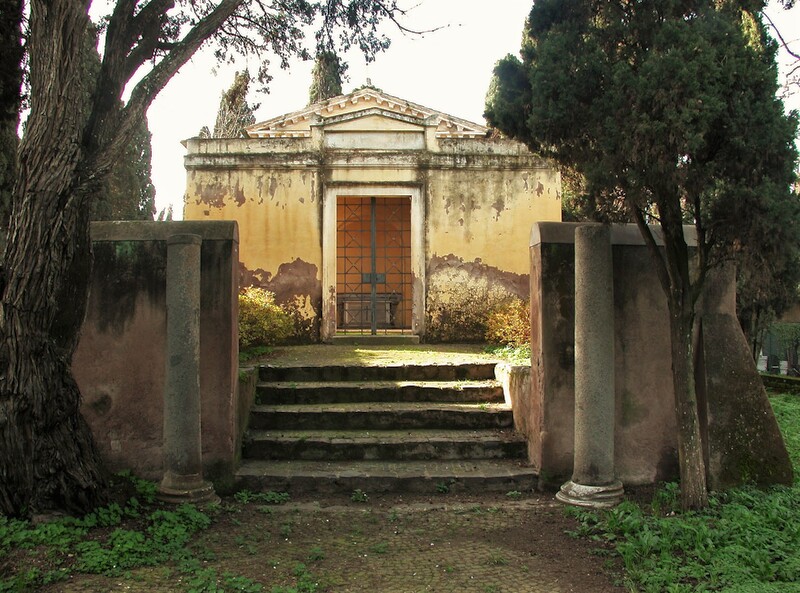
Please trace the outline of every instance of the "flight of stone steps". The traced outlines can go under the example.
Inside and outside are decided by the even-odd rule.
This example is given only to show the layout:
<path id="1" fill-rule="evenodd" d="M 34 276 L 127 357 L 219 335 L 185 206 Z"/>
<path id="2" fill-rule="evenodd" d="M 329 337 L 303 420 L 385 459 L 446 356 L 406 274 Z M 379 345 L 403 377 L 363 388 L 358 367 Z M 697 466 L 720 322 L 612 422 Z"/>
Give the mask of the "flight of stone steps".
<path id="1" fill-rule="evenodd" d="M 519 491 L 532 489 L 537 481 L 535 471 L 526 464 L 526 441 L 514 431 L 512 411 L 505 402 L 501 385 L 494 379 L 494 364 L 459 364 L 453 365 L 260 367 L 256 403 L 252 410 L 237 482 L 247 489 L 304 492 L 380 492 Z"/>

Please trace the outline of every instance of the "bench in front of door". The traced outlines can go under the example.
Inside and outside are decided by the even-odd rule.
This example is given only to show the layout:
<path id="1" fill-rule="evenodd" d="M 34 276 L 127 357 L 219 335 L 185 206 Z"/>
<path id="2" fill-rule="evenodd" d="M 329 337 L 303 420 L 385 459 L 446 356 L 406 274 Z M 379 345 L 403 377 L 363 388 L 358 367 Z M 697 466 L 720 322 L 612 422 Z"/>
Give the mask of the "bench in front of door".
<path id="1" fill-rule="evenodd" d="M 371 324 L 372 297 L 371 293 L 350 293 L 337 295 L 337 327 L 344 328 L 370 328 Z M 397 293 L 375 293 L 375 311 L 377 327 L 383 329 L 395 328 L 396 313 L 403 296 Z"/>

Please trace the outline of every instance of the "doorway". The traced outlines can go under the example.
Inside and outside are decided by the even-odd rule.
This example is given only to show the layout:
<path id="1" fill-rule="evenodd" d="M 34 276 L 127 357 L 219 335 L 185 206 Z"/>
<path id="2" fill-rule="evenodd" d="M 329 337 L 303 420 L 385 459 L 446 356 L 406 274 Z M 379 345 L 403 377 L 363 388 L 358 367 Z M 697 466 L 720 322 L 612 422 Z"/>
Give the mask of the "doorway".
<path id="1" fill-rule="evenodd" d="M 322 311 L 321 340 L 331 341 L 340 333 L 358 334 L 370 338 L 374 319 L 376 335 L 401 334 L 424 337 L 425 285 L 425 236 L 423 191 L 421 185 L 410 185 L 330 183 L 323 188 L 322 277 Z M 372 268 L 372 227 L 373 197 L 375 220 L 375 269 Z"/>
<path id="2" fill-rule="evenodd" d="M 339 195 L 336 204 L 336 333 L 370 335 L 411 333 L 412 325 L 411 200 L 408 196 L 346 196 Z"/>

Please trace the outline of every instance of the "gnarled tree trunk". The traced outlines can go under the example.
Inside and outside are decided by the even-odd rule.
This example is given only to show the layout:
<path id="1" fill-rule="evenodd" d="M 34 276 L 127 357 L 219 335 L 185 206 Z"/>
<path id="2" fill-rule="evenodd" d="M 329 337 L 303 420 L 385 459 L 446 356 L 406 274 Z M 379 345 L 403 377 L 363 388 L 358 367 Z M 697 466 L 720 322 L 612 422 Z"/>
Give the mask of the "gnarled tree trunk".
<path id="1" fill-rule="evenodd" d="M 19 170 L 4 262 L 5 283 L 0 304 L 0 512 L 14 516 L 56 507 L 80 514 L 103 500 L 106 489 L 100 462 L 89 428 L 80 413 L 80 392 L 69 369 L 86 307 L 90 258 L 88 210 L 89 182 L 81 186 L 82 140 L 87 124 L 88 108 L 83 108 L 91 85 L 83 64 L 88 41 L 87 2 L 79 0 L 67 0 L 44 3 L 32 2 L 29 47 L 32 104 L 26 132 L 20 151 Z"/>

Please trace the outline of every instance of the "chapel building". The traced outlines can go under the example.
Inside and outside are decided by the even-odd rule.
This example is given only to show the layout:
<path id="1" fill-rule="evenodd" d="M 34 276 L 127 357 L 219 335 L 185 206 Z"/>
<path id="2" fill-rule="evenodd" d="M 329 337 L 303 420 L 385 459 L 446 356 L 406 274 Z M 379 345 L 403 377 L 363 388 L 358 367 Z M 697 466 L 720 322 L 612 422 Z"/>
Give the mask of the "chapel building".
<path id="1" fill-rule="evenodd" d="M 561 221 L 560 176 L 551 164 L 517 142 L 502 138 L 485 127 L 368 87 L 247 127 L 245 139 L 190 139 L 185 142 L 187 179 L 184 214 L 186 220 L 237 220 L 239 229 L 240 283 L 265 287 L 304 320 L 306 339 L 329 341 L 343 334 L 402 334 L 432 341 L 481 340 L 474 323 L 492 307 L 513 296 L 526 299 L 529 293 L 529 235 L 535 221 Z"/>

